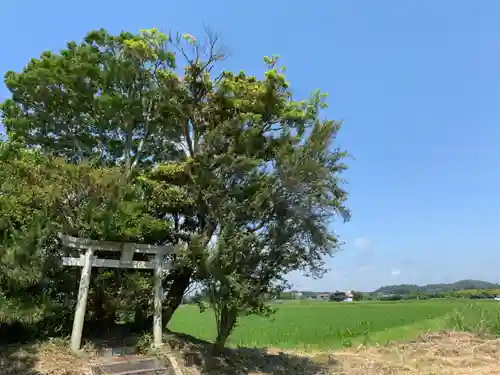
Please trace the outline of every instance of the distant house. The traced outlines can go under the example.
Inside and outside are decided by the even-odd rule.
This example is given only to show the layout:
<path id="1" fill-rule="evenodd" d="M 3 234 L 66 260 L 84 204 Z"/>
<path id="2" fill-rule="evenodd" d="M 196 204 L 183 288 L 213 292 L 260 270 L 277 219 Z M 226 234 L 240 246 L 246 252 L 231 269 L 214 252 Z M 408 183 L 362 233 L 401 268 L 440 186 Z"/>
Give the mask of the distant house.
<path id="1" fill-rule="evenodd" d="M 348 291 L 344 293 L 345 295 L 345 299 L 342 301 L 347 302 L 353 302 L 354 298 L 354 297 L 351 291 Z"/>
<path id="2" fill-rule="evenodd" d="M 338 302 L 353 302 L 354 300 L 354 296 L 352 292 L 350 291 L 345 292 L 341 291 L 337 291 L 333 293 L 332 292 L 329 296 L 329 300 L 331 301 Z"/>
<path id="3" fill-rule="evenodd" d="M 331 293 L 319 293 L 316 295 L 316 299 L 321 300 L 329 300 L 330 294 Z"/>
<path id="4" fill-rule="evenodd" d="M 498 295 L 493 299 L 496 301 L 500 301 L 500 295 Z"/>

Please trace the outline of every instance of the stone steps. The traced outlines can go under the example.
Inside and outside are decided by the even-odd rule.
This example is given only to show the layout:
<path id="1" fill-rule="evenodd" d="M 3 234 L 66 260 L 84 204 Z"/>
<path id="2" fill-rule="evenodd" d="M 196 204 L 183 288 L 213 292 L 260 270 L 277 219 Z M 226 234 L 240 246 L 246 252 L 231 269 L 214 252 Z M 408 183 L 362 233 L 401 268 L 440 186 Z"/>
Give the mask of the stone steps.
<path id="1" fill-rule="evenodd" d="M 129 356 L 123 356 L 121 357 L 107 358 L 91 366 L 94 375 L 176 375 L 176 373 L 170 364 L 163 362 L 156 358 L 151 357 Z"/>

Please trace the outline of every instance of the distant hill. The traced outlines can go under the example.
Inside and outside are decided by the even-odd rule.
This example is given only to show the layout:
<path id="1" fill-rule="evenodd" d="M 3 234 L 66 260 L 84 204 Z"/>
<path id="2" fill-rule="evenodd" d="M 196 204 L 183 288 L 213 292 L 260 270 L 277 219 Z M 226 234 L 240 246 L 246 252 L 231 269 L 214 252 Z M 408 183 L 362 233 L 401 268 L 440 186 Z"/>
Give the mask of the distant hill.
<path id="1" fill-rule="evenodd" d="M 472 289 L 500 289 L 500 284 L 477 280 L 462 280 L 454 283 L 430 284 L 422 286 L 407 284 L 384 286 L 374 291 L 375 293 L 394 294 L 410 294 L 419 292 L 426 293 L 434 293 L 449 292 Z"/>

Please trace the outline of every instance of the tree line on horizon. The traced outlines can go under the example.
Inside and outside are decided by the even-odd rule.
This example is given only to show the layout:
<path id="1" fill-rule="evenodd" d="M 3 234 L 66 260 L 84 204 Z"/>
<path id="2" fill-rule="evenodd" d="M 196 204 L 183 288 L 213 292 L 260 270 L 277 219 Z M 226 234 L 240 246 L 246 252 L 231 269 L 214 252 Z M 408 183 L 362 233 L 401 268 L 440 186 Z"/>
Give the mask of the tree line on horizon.
<path id="1" fill-rule="evenodd" d="M 351 291 L 354 301 L 367 300 L 391 300 L 414 299 L 447 298 L 470 298 L 475 299 L 494 298 L 500 295 L 500 284 L 493 283 L 479 280 L 461 280 L 453 283 L 429 284 L 421 286 L 413 284 L 408 284 L 390 285 L 381 287 L 372 292 Z M 345 291 L 323 292 L 290 290 L 283 291 L 276 296 L 277 299 L 284 300 L 311 299 L 325 299 L 333 301 L 341 301 L 346 300 L 347 296 Z"/>
<path id="2" fill-rule="evenodd" d="M 448 283 L 428 284 L 421 286 L 410 284 L 404 284 L 383 286 L 375 290 L 374 293 L 397 294 L 428 293 L 442 293 L 469 290 L 485 290 L 487 289 L 492 290 L 500 288 L 500 284 L 477 280 L 461 280 L 453 283 Z"/>

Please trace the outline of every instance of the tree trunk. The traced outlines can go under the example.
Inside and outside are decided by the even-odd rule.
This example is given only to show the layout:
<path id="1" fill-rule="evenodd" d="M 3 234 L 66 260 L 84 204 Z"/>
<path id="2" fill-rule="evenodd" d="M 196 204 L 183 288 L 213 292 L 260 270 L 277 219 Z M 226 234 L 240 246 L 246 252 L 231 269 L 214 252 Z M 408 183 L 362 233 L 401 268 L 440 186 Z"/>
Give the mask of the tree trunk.
<path id="1" fill-rule="evenodd" d="M 133 329 L 134 332 L 141 332 L 145 331 L 148 322 L 147 319 L 148 307 L 146 303 L 139 303 L 135 308 L 135 313 Z"/>
<path id="2" fill-rule="evenodd" d="M 108 329 L 108 323 L 106 320 L 106 310 L 104 306 L 104 302 L 105 298 L 103 290 L 101 285 L 96 285 L 95 290 L 93 305 L 94 305 L 94 314 L 95 312 L 94 319 L 95 329 L 99 332 L 106 332 L 106 329 Z"/>
<path id="3" fill-rule="evenodd" d="M 189 267 L 184 267 L 180 269 L 173 271 L 173 274 L 168 278 L 172 280 L 168 288 L 167 295 L 164 302 L 163 317 L 163 325 L 166 327 L 170 321 L 173 315 L 182 302 L 183 297 L 191 282 L 191 278 L 193 274 L 193 270 Z"/>
<path id="4" fill-rule="evenodd" d="M 219 323 L 220 327 L 217 327 L 218 334 L 214 344 L 213 351 L 214 355 L 219 356 L 222 354 L 226 343 L 236 324 L 238 313 L 237 309 L 224 309 L 223 313 L 221 314 L 221 318 Z"/>
<path id="5" fill-rule="evenodd" d="M 109 306 L 107 310 L 105 315 L 104 322 L 105 326 L 103 328 L 104 332 L 108 333 L 115 329 L 116 324 L 116 320 L 118 316 L 118 312 L 116 308 L 113 306 L 114 307 Z"/>

